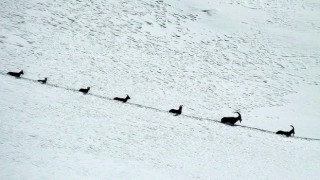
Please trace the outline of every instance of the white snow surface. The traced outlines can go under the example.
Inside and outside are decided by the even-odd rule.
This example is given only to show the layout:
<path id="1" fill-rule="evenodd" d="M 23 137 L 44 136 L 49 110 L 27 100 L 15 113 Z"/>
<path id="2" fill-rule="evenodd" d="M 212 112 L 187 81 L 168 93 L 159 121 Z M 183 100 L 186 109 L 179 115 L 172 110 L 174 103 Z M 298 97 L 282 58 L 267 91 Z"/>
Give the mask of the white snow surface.
<path id="1" fill-rule="evenodd" d="M 0 8 L 0 179 L 240 179 L 318 179 L 320 175 L 320 110 L 320 2 L 316 0 L 299 1 L 295 0 L 156 0 L 99 0 L 93 1 L 73 0 L 69 1 L 23 0 L 1 0 Z M 215 122 L 224 116 L 234 116 L 233 111 L 240 111 L 243 119 L 241 126 L 228 126 Z M 295 125 L 296 136 L 307 138 L 289 138 L 270 133 L 279 130 L 290 130 L 290 125 Z M 17 79 L 6 75 L 6 71 L 18 71 L 24 69 L 24 78 Z M 165 111 L 183 105 L 183 116 L 173 116 Z M 131 98 L 127 104 L 112 101 L 113 97 L 129 94 Z M 83 95 L 75 90 L 87 86 L 92 86 L 89 95 Z M 33 80 L 48 77 L 48 85 L 42 85 Z"/>

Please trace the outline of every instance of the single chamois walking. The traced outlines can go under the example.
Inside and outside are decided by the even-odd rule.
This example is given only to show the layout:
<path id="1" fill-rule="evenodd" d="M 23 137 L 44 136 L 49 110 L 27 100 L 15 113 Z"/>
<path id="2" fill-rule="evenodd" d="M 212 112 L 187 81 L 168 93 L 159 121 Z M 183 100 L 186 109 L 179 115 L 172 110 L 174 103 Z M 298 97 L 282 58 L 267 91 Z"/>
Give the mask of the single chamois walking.
<path id="1" fill-rule="evenodd" d="M 178 115 L 182 113 L 182 109 L 183 105 L 180 105 L 178 110 L 174 109 L 169 110 L 170 113 L 174 113 L 174 114 Z"/>
<path id="2" fill-rule="evenodd" d="M 85 94 L 87 94 L 89 92 L 90 88 L 91 87 L 87 87 L 87 89 L 82 88 L 78 90 L 81 92 Z"/>
<path id="3" fill-rule="evenodd" d="M 42 80 L 39 80 L 37 81 L 43 84 L 46 84 L 47 80 L 47 76 L 46 78 Z"/>
<path id="4" fill-rule="evenodd" d="M 242 120 L 241 115 L 239 112 L 234 112 L 238 114 L 238 117 L 224 117 L 221 119 L 221 123 L 223 123 L 233 125 L 238 121 L 240 121 L 240 124 Z"/>
<path id="5" fill-rule="evenodd" d="M 295 133 L 294 127 L 291 125 L 290 125 L 292 128 L 292 130 L 288 131 L 284 131 L 280 130 L 276 132 L 276 134 L 285 135 L 288 137 L 292 135 L 293 137 Z"/>
<path id="6" fill-rule="evenodd" d="M 125 103 L 130 99 L 131 99 L 127 94 L 126 98 L 115 97 L 114 100 L 120 101 L 124 103 Z"/>
<path id="7" fill-rule="evenodd" d="M 23 70 L 21 70 L 21 71 L 17 73 L 18 72 L 8 72 L 7 74 L 18 78 L 23 74 L 24 74 Z"/>

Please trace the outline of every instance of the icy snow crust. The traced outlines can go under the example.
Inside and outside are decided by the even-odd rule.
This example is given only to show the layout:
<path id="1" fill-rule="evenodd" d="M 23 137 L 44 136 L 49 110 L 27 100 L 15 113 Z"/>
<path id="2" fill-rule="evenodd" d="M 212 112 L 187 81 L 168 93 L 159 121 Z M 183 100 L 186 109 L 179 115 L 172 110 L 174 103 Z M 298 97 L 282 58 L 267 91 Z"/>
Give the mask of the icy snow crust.
<path id="1" fill-rule="evenodd" d="M 45 179 L 84 179 L 88 178 L 115 179 L 232 179 L 241 177 L 255 179 L 287 178 L 298 179 L 306 178 L 315 179 L 320 175 L 320 141 L 290 138 L 238 126 L 227 126 L 210 120 L 218 120 L 224 116 L 233 116 L 232 112 L 239 110 L 243 117 L 242 125 L 274 132 L 280 129 L 289 130 L 290 123 L 296 126 L 296 136 L 320 139 L 319 107 L 320 51 L 320 1 L 229 0 L 225 1 L 186 0 L 180 1 L 114 1 L 23 1 L 0 1 L 0 93 L 0 179 Z M 5 71 L 24 70 L 26 78 L 17 79 L 5 75 Z M 163 111 L 177 107 L 184 104 L 183 116 L 173 116 Z M 124 96 L 130 94 L 130 105 L 110 101 L 113 96 Z M 74 89 L 93 86 L 89 95 L 85 96 Z M 30 80 L 41 79 L 46 76 L 51 86 L 41 85 Z"/>

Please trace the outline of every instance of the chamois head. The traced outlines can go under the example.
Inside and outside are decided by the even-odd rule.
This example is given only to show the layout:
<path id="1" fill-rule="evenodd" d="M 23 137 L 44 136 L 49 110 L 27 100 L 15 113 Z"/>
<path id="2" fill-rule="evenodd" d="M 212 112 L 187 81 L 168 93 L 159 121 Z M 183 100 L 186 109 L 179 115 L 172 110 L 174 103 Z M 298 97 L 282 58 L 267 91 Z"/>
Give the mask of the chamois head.
<path id="1" fill-rule="evenodd" d="M 23 74 L 24 74 L 23 70 L 22 70 L 18 73 Z"/>
<path id="2" fill-rule="evenodd" d="M 241 124 L 242 119 L 241 114 L 238 112 L 234 112 L 238 114 L 238 118 Z"/>
<path id="3" fill-rule="evenodd" d="M 295 134 L 294 126 L 293 125 L 289 125 L 292 127 L 292 128 L 291 132 L 294 136 Z"/>
<path id="4" fill-rule="evenodd" d="M 131 99 L 128 94 L 127 95 L 126 99 Z"/>
<path id="5" fill-rule="evenodd" d="M 180 105 L 179 108 L 179 110 L 182 110 L 183 105 Z"/>

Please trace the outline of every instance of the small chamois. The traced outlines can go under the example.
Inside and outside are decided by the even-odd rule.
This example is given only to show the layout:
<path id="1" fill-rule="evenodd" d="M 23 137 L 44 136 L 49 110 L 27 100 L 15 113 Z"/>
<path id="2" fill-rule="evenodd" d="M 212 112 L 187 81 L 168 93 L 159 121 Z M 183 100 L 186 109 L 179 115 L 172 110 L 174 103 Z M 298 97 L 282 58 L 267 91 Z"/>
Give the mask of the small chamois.
<path id="1" fill-rule="evenodd" d="M 221 123 L 223 123 L 233 125 L 238 121 L 240 121 L 241 124 L 242 119 L 241 114 L 238 112 L 234 112 L 238 114 L 238 117 L 224 117 L 221 119 Z"/>
<path id="2" fill-rule="evenodd" d="M 114 100 L 120 101 L 124 103 L 125 103 L 130 99 L 132 99 L 128 96 L 130 95 L 127 95 L 126 98 L 115 97 Z"/>
<path id="3" fill-rule="evenodd" d="M 277 134 L 284 135 L 288 137 L 292 135 L 293 137 L 295 133 L 294 126 L 290 125 L 292 128 L 290 131 L 284 131 L 280 130 L 275 133 Z"/>
<path id="4" fill-rule="evenodd" d="M 20 78 L 21 75 L 24 74 L 23 70 L 21 70 L 21 71 L 17 73 L 18 72 L 8 72 L 7 74 L 15 77 Z"/>
<path id="5" fill-rule="evenodd" d="M 178 115 L 182 113 L 182 109 L 183 105 L 181 105 L 180 104 L 179 109 L 173 109 L 169 110 L 170 113 L 174 113 L 174 114 Z"/>
<path id="6" fill-rule="evenodd" d="M 37 81 L 43 84 L 46 84 L 47 80 L 47 77 L 42 80 L 39 80 Z"/>
<path id="7" fill-rule="evenodd" d="M 87 89 L 82 88 L 78 90 L 81 92 L 85 94 L 87 94 L 89 92 L 90 88 L 91 87 L 87 87 Z"/>

